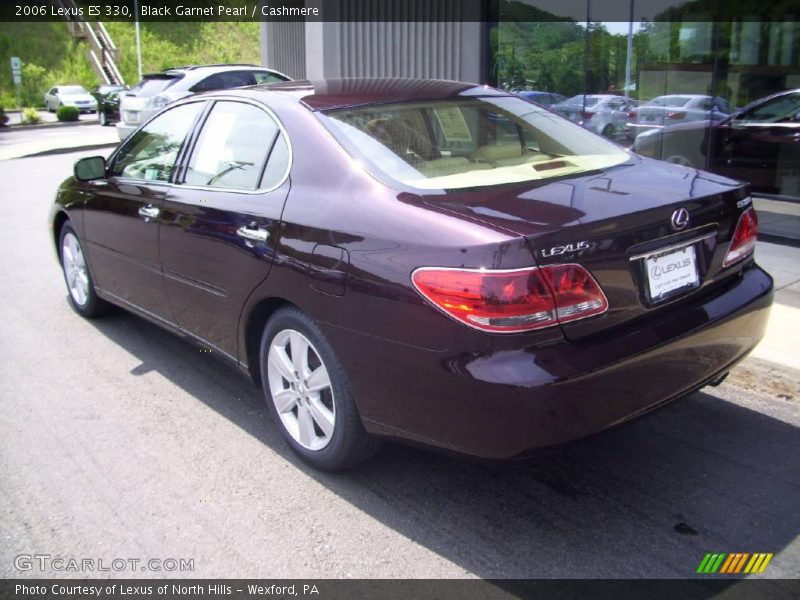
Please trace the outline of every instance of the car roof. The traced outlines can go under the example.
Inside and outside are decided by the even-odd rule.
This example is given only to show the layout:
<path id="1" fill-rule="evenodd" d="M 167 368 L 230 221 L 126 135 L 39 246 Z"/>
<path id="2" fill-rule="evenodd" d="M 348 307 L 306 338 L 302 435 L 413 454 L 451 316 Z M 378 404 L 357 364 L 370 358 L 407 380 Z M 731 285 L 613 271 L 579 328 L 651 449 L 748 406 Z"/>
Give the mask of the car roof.
<path id="1" fill-rule="evenodd" d="M 250 68 L 264 69 L 269 70 L 265 67 L 248 63 L 241 63 L 237 64 L 231 63 L 226 63 L 222 64 L 191 65 L 170 67 L 163 69 L 163 71 L 190 71 L 206 69 L 214 69 L 222 71 L 233 69 L 239 69 L 243 67 Z"/>
<path id="2" fill-rule="evenodd" d="M 220 64 L 218 65 L 200 65 L 188 66 L 170 67 L 158 72 L 144 74 L 142 78 L 156 78 L 179 77 L 191 74 L 198 76 L 203 76 L 213 72 L 224 72 L 229 71 L 252 70 L 267 71 L 283 75 L 278 71 L 267 67 L 250 64 Z"/>
<path id="3" fill-rule="evenodd" d="M 340 78 L 336 79 L 306 80 L 281 82 L 246 88 L 254 92 L 270 92 L 292 96 L 312 110 L 323 110 L 377 104 L 449 99 L 460 97 L 500 96 L 513 97 L 515 95 L 483 85 L 446 80 L 391 78 Z"/>
<path id="4" fill-rule="evenodd" d="M 667 94 L 655 97 L 653 100 L 660 98 L 668 98 L 679 97 L 692 99 L 703 98 L 710 98 L 713 96 L 701 94 L 692 94 L 688 93 L 684 94 L 680 93 L 673 93 L 671 94 Z"/>

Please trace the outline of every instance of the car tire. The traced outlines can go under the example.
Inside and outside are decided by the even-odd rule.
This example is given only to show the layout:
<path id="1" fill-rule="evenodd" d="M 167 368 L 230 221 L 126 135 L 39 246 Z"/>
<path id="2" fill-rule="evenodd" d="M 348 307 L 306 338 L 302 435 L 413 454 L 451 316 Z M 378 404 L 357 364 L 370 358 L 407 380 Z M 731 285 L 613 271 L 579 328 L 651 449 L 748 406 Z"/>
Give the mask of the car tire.
<path id="1" fill-rule="evenodd" d="M 608 139 L 609 139 L 613 140 L 615 136 L 615 128 L 613 125 L 609 124 L 610 125 L 606 125 L 602 131 L 602 136 Z"/>
<path id="2" fill-rule="evenodd" d="M 113 306 L 98 296 L 95 290 L 92 277 L 79 239 L 71 224 L 67 222 L 62 227 L 59 239 L 59 256 L 68 292 L 69 303 L 77 313 L 86 318 L 94 318 L 102 316 L 108 313 Z"/>
<path id="3" fill-rule="evenodd" d="M 314 321 L 298 309 L 287 306 L 275 312 L 269 320 L 263 332 L 260 348 L 260 359 L 262 388 L 272 415 L 288 444 L 307 463 L 321 470 L 338 471 L 350 468 L 373 456 L 380 449 L 381 441 L 366 432 L 352 396 L 345 372 L 335 353 Z"/>
<path id="4" fill-rule="evenodd" d="M 107 126 L 109 125 L 105 112 L 106 111 L 98 110 L 98 120 L 100 125 L 103 126 Z"/>

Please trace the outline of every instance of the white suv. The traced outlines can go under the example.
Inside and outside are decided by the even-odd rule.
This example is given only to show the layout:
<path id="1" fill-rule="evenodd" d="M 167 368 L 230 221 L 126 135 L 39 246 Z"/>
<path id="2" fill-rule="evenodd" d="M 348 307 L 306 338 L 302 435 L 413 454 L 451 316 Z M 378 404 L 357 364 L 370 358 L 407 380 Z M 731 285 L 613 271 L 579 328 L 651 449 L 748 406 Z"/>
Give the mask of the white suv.
<path id="1" fill-rule="evenodd" d="M 119 140 L 124 140 L 144 122 L 170 103 L 195 93 L 253 85 L 274 83 L 291 80 L 288 76 L 274 70 L 258 67 L 254 65 L 228 64 L 224 65 L 207 65 L 170 68 L 158 73 L 145 75 L 143 79 L 129 90 L 120 94 L 120 122 L 116 124 Z"/>

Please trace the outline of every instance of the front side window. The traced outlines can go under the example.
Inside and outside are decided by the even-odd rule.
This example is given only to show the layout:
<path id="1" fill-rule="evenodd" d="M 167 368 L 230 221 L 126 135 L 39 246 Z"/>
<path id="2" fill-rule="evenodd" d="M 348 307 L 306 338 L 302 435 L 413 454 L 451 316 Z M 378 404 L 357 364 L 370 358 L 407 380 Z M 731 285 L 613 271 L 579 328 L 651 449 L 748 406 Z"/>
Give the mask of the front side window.
<path id="1" fill-rule="evenodd" d="M 110 169 L 111 175 L 139 180 L 170 182 L 180 148 L 203 106 L 204 102 L 195 102 L 176 107 L 163 112 L 144 127 L 136 132 L 115 157 Z"/>
<path id="2" fill-rule="evenodd" d="M 184 182 L 189 185 L 248 190 L 259 188 L 267 159 L 281 134 L 277 124 L 266 112 L 250 104 L 240 102 L 222 101 L 215 104 L 204 124 L 189 163 Z"/>
<path id="3" fill-rule="evenodd" d="M 514 97 L 498 98 L 488 98 L 417 102 L 330 110 L 322 116 L 323 121 L 353 156 L 376 173 L 411 186 L 423 189 L 454 189 L 542 180 L 607 168 L 629 161 L 630 155 L 619 147 L 546 110 Z"/>

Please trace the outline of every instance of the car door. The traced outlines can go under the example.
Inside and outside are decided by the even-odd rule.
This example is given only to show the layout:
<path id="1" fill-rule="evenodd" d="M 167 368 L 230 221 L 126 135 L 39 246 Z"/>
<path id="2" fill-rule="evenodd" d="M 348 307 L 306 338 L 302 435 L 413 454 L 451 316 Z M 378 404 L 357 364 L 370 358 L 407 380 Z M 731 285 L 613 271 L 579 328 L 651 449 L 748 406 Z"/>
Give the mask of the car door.
<path id="1" fill-rule="evenodd" d="M 45 95 L 45 108 L 50 110 L 55 106 L 57 106 L 58 99 L 57 101 L 58 87 L 52 87 Z"/>
<path id="2" fill-rule="evenodd" d="M 609 113 L 608 117 L 610 122 L 613 126 L 616 133 L 622 130 L 626 124 L 628 119 L 628 104 L 624 98 L 616 98 L 608 101 L 606 105 Z"/>
<path id="3" fill-rule="evenodd" d="M 179 183 L 170 190 L 164 205 L 160 244 L 166 287 L 181 329 L 233 358 L 237 356 L 237 326 L 243 305 L 251 292 L 269 273 L 278 239 L 280 221 L 289 186 L 290 145 L 276 118 L 263 106 L 243 100 L 218 100 L 210 107 L 179 177 Z"/>
<path id="4" fill-rule="evenodd" d="M 91 182 L 84 213 L 85 241 L 96 285 L 124 303 L 169 323 L 176 322 L 165 291 L 161 268 L 158 243 L 160 215 L 181 149 L 206 102 L 198 101 L 166 110 L 132 135 L 110 159 L 107 168 L 107 178 Z"/>
<path id="5" fill-rule="evenodd" d="M 800 91 L 773 98 L 736 116 L 716 129 L 711 160 L 713 171 L 750 183 L 755 191 L 771 194 L 786 195 L 797 195 L 800 191 Z"/>

